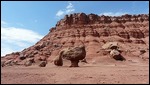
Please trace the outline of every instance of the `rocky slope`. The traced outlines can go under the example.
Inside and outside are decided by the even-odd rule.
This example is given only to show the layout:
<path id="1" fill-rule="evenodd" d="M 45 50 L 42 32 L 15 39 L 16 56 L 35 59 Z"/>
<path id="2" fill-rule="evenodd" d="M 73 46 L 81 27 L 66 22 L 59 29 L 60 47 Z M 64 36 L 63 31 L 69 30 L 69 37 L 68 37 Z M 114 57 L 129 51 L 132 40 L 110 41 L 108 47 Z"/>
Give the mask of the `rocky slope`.
<path id="1" fill-rule="evenodd" d="M 115 17 L 107 16 L 99 16 L 95 14 L 90 14 L 86 15 L 85 13 L 73 13 L 75 14 L 66 15 L 64 18 L 57 22 L 56 27 L 51 28 L 49 33 L 34 45 L 30 47 L 23 50 L 23 51 L 10 54 L 8 54 L 4 57 L 1 59 L 6 60 L 13 60 L 14 62 L 18 62 L 26 60 L 28 58 L 33 58 L 35 62 L 46 60 L 50 61 L 54 59 L 63 48 L 81 45 L 85 45 L 86 47 L 86 58 L 89 62 L 91 60 L 95 60 L 98 58 L 103 59 L 108 58 L 106 52 L 102 49 L 102 45 L 103 45 L 107 42 L 118 42 L 123 52 L 122 54 L 127 60 L 132 58 L 133 57 L 137 57 L 141 59 L 141 58 L 145 60 L 149 59 L 148 52 L 149 54 L 149 14 L 129 15 L 128 14 L 120 16 L 113 16 Z M 141 51 L 144 50 L 144 52 Z"/>

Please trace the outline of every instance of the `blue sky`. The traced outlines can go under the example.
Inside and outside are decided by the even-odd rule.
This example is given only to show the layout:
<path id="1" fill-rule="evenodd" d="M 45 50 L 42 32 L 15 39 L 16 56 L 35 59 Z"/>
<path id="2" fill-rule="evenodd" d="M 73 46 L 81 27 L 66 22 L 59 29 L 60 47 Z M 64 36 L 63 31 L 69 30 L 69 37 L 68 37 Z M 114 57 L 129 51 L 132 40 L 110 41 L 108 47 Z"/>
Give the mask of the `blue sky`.
<path id="1" fill-rule="evenodd" d="M 17 51 L 20 51 L 32 45 L 33 45 L 49 32 L 50 27 L 54 27 L 58 20 L 62 19 L 66 14 L 82 12 L 88 14 L 92 13 L 100 15 L 105 14 L 103 15 L 117 16 L 125 14 L 149 14 L 149 1 L 1 1 L 1 55 L 5 55 L 5 54 Z"/>

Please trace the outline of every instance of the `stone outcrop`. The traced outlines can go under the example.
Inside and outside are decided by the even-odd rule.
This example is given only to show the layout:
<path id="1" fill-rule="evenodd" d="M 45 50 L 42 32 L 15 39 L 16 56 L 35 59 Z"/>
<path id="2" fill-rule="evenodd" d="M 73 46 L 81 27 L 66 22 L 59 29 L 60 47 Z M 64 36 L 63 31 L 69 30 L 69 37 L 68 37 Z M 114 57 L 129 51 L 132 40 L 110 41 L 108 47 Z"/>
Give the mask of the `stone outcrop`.
<path id="1" fill-rule="evenodd" d="M 62 59 L 66 59 L 71 61 L 71 66 L 69 67 L 80 67 L 78 66 L 79 60 L 83 60 L 86 56 L 85 46 L 78 46 L 76 47 L 68 48 L 64 49 L 61 51 L 60 52 L 58 58 L 55 59 L 54 62 L 55 65 L 59 66 L 63 65 L 63 62 Z M 61 65 L 58 63 L 62 63 Z"/>
<path id="2" fill-rule="evenodd" d="M 55 27 L 50 28 L 49 33 L 34 45 L 19 52 L 14 53 L 5 55 L 5 60 L 11 60 L 21 62 L 26 60 L 29 58 L 33 58 L 35 63 L 41 61 L 46 61 L 44 60 L 50 61 L 54 59 L 62 49 L 74 46 L 84 45 L 86 50 L 86 58 L 89 59 L 103 55 L 101 49 L 102 45 L 106 43 L 107 42 L 119 42 L 122 46 L 124 50 L 128 50 L 127 48 L 129 48 L 129 50 L 133 49 L 145 48 L 146 49 L 149 45 L 148 41 L 149 35 L 149 14 L 145 14 L 133 15 L 126 14 L 121 16 L 113 16 L 115 17 L 109 16 L 103 16 L 105 15 L 100 16 L 93 14 L 77 13 L 73 13 L 75 14 L 66 15 L 64 18 L 57 22 Z M 132 45 L 132 46 L 129 45 L 133 44 Z"/>
<path id="3" fill-rule="evenodd" d="M 87 15 L 84 13 L 75 13 L 73 14 L 67 15 L 63 18 L 65 19 L 62 19 L 59 21 L 58 22 L 56 25 L 57 26 L 74 25 L 80 25 L 99 24 L 103 23 L 105 24 L 109 24 L 113 22 L 120 23 L 120 27 L 121 25 L 121 23 L 132 22 L 140 22 L 149 21 L 149 15 L 144 14 L 134 15 L 130 15 L 126 14 L 121 16 L 115 17 L 117 16 L 112 17 L 108 16 L 103 16 L 105 15 L 99 16 L 95 14 L 91 14 L 93 13 Z"/>

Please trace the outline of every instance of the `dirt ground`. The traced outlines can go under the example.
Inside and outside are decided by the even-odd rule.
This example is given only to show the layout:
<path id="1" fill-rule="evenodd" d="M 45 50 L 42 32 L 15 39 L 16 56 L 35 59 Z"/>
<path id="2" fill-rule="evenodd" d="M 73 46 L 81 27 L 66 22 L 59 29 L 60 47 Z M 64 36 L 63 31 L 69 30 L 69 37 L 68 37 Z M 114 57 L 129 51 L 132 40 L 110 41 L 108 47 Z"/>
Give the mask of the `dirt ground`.
<path id="1" fill-rule="evenodd" d="M 53 63 L 48 63 L 46 67 L 38 67 L 37 65 L 33 65 L 28 67 L 22 66 L 15 66 L 1 67 L 1 83 L 4 84 L 149 84 L 149 61 L 148 61 L 145 63 L 141 63 L 133 61 L 132 62 L 128 60 L 129 61 L 116 61 L 112 63 L 102 62 L 104 63 L 88 63 L 88 64 L 81 62 L 83 63 L 79 63 L 79 66 L 81 67 L 69 67 L 69 62 L 64 63 L 64 66 L 60 67 L 55 66 Z"/>

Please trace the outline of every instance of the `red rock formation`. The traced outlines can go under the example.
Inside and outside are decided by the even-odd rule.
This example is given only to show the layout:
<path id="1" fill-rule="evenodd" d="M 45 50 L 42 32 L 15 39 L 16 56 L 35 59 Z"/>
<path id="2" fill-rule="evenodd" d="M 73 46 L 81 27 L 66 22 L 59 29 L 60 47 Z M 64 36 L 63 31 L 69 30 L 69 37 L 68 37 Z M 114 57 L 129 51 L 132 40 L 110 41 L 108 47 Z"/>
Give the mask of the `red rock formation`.
<path id="1" fill-rule="evenodd" d="M 64 18 L 57 22 L 56 27 L 52 27 L 47 35 L 42 39 L 34 45 L 28 48 L 23 50 L 23 51 L 11 54 L 5 56 L 5 58 L 17 60 L 19 56 L 20 57 L 30 58 L 34 58 L 35 62 L 41 60 L 51 60 L 58 55 L 59 51 L 60 51 L 64 48 L 71 46 L 85 45 L 86 47 L 87 57 L 85 58 L 91 58 L 98 57 L 102 55 L 101 46 L 105 43 L 111 41 L 116 41 L 122 44 L 130 43 L 132 44 L 136 44 L 147 45 L 150 43 L 145 43 L 142 39 L 149 37 L 149 14 L 129 15 L 128 14 L 120 16 L 113 16 L 115 17 L 107 16 L 103 16 L 105 15 L 100 16 L 93 14 L 86 15 L 85 13 L 73 13 L 75 14 L 66 15 Z"/>

